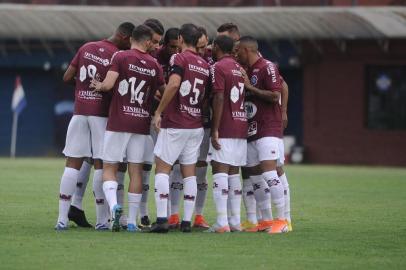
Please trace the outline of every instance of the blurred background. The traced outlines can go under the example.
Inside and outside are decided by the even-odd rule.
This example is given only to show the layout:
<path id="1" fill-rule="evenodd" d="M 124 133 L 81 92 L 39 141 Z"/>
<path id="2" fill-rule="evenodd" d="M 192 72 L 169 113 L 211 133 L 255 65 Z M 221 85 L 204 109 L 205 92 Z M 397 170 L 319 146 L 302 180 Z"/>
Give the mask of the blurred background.
<path id="1" fill-rule="evenodd" d="M 161 20 L 166 29 L 189 22 L 204 26 L 213 37 L 218 26 L 226 22 L 235 22 L 239 27 L 242 35 L 251 35 L 259 39 L 261 53 L 267 58 L 277 63 L 283 76 L 288 83 L 290 92 L 288 109 L 289 125 L 285 132 L 287 156 L 294 162 L 330 164 L 353 164 L 406 166 L 406 0 L 276 0 L 230 1 L 174 0 L 111 1 L 83 0 L 68 1 L 55 0 L 38 0 L 34 1 L 0 1 L 0 156 L 10 156 L 13 115 L 11 104 L 17 76 L 21 78 L 27 105 L 19 115 L 16 156 L 60 156 L 64 145 L 67 126 L 72 115 L 74 94 L 73 87 L 62 84 L 62 75 L 76 51 L 84 42 L 108 37 L 121 22 L 128 21 L 138 24 L 151 17 Z"/>

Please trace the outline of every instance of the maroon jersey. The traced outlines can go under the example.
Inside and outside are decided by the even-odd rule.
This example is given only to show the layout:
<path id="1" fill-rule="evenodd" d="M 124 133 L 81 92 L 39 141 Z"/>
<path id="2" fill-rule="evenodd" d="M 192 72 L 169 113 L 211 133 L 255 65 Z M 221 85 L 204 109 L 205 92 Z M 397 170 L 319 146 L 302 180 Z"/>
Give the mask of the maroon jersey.
<path id="1" fill-rule="evenodd" d="M 113 57 L 110 71 L 114 71 L 120 73 L 113 89 L 113 95 L 110 108 L 107 126 L 107 130 L 111 131 L 137 133 L 138 134 L 150 134 L 151 107 L 155 91 L 164 84 L 164 81 L 161 67 L 155 59 L 147 53 L 142 52 L 136 49 L 124 51 L 120 51 Z"/>
<path id="2" fill-rule="evenodd" d="M 203 103 L 206 95 L 206 88 L 209 77 L 209 66 L 198 54 L 188 50 L 181 53 L 173 55 L 170 62 L 171 66 L 171 75 L 176 74 L 181 75 L 181 84 L 179 89 L 163 113 L 163 118 L 161 124 L 162 128 L 169 128 L 188 129 L 199 128 L 203 126 L 203 119 L 202 115 Z"/>
<path id="3" fill-rule="evenodd" d="M 282 138 L 282 119 L 280 106 L 276 103 L 270 103 L 261 99 L 256 96 L 252 95 L 247 91 L 246 101 L 245 105 L 247 113 L 249 126 L 248 131 L 248 141 L 256 140 L 265 137 L 277 137 Z M 277 66 L 273 63 L 261 57 L 253 66 L 249 68 L 248 73 L 249 78 L 252 85 L 262 90 L 275 91 L 281 92 L 281 82 Z"/>
<path id="4" fill-rule="evenodd" d="M 107 40 L 103 40 L 84 44 L 79 50 L 71 62 L 70 65 L 77 69 L 76 75 L 75 96 L 75 103 L 74 114 L 79 115 L 88 115 L 106 117 L 108 116 L 109 107 L 111 99 L 111 93 L 92 92 L 89 88 L 90 83 L 93 78 L 99 81 L 103 81 L 110 66 L 110 61 L 114 53 L 118 51 L 118 48 L 111 42 Z"/>
<path id="5" fill-rule="evenodd" d="M 212 55 L 212 51 L 211 48 L 207 48 L 206 47 L 205 52 L 203 56 L 203 59 L 210 65 L 212 65 L 216 62 L 213 59 Z"/>
<path id="6" fill-rule="evenodd" d="M 222 114 L 221 123 L 219 129 L 219 138 L 247 138 L 247 118 L 244 106 L 244 98 L 245 94 L 244 87 L 244 79 L 240 70 L 241 67 L 232 56 L 227 56 L 222 58 L 211 67 L 212 85 L 212 89 L 213 93 L 217 93 L 221 92 L 224 93 L 223 113 Z"/>

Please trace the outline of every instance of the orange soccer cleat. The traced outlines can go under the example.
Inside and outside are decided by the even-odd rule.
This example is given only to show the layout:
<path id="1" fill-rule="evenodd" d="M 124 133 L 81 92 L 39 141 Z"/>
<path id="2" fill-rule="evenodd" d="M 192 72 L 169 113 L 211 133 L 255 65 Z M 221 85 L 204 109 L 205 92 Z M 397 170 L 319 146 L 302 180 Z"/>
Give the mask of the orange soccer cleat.
<path id="1" fill-rule="evenodd" d="M 208 229 L 210 227 L 206 221 L 205 220 L 203 215 L 196 215 L 194 221 L 193 227 L 195 228 L 199 228 Z"/>
<path id="2" fill-rule="evenodd" d="M 268 234 L 275 234 L 286 233 L 289 231 L 288 224 L 286 220 L 281 220 L 277 219 L 272 221 L 272 225 L 270 229 L 268 230 Z"/>
<path id="3" fill-rule="evenodd" d="M 271 220 L 263 220 L 259 222 L 257 226 L 250 228 L 245 229 L 244 231 L 247 232 L 261 232 L 269 230 L 271 228 L 273 221 Z"/>
<path id="4" fill-rule="evenodd" d="M 179 214 L 174 214 L 170 216 L 168 221 L 169 229 L 176 229 L 180 227 L 180 223 Z"/>

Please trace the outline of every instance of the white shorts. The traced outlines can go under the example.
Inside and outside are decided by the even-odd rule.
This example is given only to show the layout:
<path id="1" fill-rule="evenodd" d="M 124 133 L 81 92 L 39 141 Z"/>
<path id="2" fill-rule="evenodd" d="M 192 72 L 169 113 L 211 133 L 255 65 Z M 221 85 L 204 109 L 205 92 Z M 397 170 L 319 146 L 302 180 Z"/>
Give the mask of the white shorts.
<path id="1" fill-rule="evenodd" d="M 247 162 L 247 140 L 245 139 L 221 138 L 219 140 L 221 146 L 221 150 L 216 150 L 210 142 L 210 145 L 211 160 L 226 164 L 233 166 L 245 166 Z"/>
<path id="2" fill-rule="evenodd" d="M 204 131 L 204 136 L 200 147 L 200 151 L 198 159 L 198 161 L 207 161 L 210 145 L 210 128 L 205 128 Z"/>
<path id="3" fill-rule="evenodd" d="M 82 158 L 83 157 L 91 157 L 95 159 L 101 159 L 103 150 L 103 141 L 107 123 L 107 117 L 91 116 L 78 115 L 74 115 L 71 119 L 68 127 L 65 147 L 63 151 L 63 154 L 68 157 Z"/>
<path id="4" fill-rule="evenodd" d="M 173 165 L 177 159 L 180 164 L 188 165 L 196 163 L 199 155 L 200 146 L 202 142 L 204 135 L 203 128 L 191 129 L 175 129 L 171 128 L 163 129 L 161 127 L 154 150 L 154 154 L 162 160 L 168 164 Z"/>
<path id="5" fill-rule="evenodd" d="M 153 149 L 153 143 L 152 139 L 150 135 L 134 134 L 135 133 L 122 132 L 106 131 L 104 139 L 103 161 L 109 163 L 116 163 L 125 161 L 132 163 L 143 163 L 152 164 L 153 158 L 153 152 L 150 150 Z"/>
<path id="6" fill-rule="evenodd" d="M 279 139 L 279 144 L 278 142 L 279 150 L 279 159 L 277 161 L 277 167 L 280 167 L 284 165 L 285 158 L 285 154 L 284 141 L 283 139 Z"/>
<path id="7" fill-rule="evenodd" d="M 264 137 L 257 140 L 248 143 L 247 150 L 247 167 L 252 167 L 258 165 L 261 161 L 268 160 L 274 160 L 278 161 L 280 158 L 280 149 L 279 144 L 282 139 L 275 137 Z"/>
<path id="8" fill-rule="evenodd" d="M 151 120 L 150 133 L 151 136 L 153 141 L 153 145 L 155 145 L 157 140 L 158 134 L 154 127 L 153 123 L 152 122 Z M 152 150 L 153 152 L 153 149 Z"/>

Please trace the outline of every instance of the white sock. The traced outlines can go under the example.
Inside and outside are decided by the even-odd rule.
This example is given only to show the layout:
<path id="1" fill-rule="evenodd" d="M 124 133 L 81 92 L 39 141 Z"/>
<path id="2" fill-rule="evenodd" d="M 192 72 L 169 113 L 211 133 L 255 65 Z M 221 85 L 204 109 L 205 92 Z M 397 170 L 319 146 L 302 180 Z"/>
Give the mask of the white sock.
<path id="1" fill-rule="evenodd" d="M 78 178 L 75 191 L 72 197 L 72 200 L 71 205 L 76 207 L 79 209 L 83 210 L 82 201 L 83 201 L 83 197 L 85 193 L 88 181 L 89 181 L 89 177 L 92 165 L 85 161 L 84 161 L 80 170 L 79 169 Z"/>
<path id="2" fill-rule="evenodd" d="M 101 170 L 96 170 L 94 171 L 93 180 L 93 193 L 95 198 L 96 214 L 96 225 L 99 224 L 107 224 L 110 217 L 110 212 L 109 207 L 104 195 L 103 186 L 102 176 L 103 170 L 99 169 Z"/>
<path id="3" fill-rule="evenodd" d="M 255 199 L 253 187 L 251 179 L 248 178 L 243 180 L 243 200 L 245 207 L 248 221 L 255 224 L 257 223 L 256 206 L 256 201 Z"/>
<path id="4" fill-rule="evenodd" d="M 208 187 L 206 175 L 207 175 L 207 166 L 205 167 L 197 167 L 196 170 L 197 193 L 196 199 L 195 210 L 196 215 L 202 215 L 207 195 L 207 187 Z"/>
<path id="5" fill-rule="evenodd" d="M 289 221 L 287 222 L 291 222 L 290 207 L 290 190 L 288 182 L 288 180 L 285 173 L 278 178 L 281 180 L 284 190 L 285 212 L 284 210 L 284 212 L 285 218 Z"/>
<path id="6" fill-rule="evenodd" d="M 195 206 L 197 191 L 197 189 L 196 176 L 191 176 L 183 179 L 184 185 L 184 215 L 182 220 L 185 221 L 191 221 Z"/>
<path id="7" fill-rule="evenodd" d="M 167 218 L 167 208 L 169 193 L 169 175 L 161 173 L 159 173 L 155 175 L 155 198 L 157 210 L 157 218 Z"/>
<path id="8" fill-rule="evenodd" d="M 262 215 L 261 210 L 256 202 L 256 213 L 257 221 L 259 221 L 263 220 L 263 219 Z"/>
<path id="9" fill-rule="evenodd" d="M 183 191 L 184 186 L 183 183 L 183 178 L 181 173 L 180 166 L 179 164 L 175 164 L 169 178 L 170 188 L 170 213 L 171 215 L 175 214 L 179 214 L 179 210 L 181 195 Z"/>
<path id="10" fill-rule="evenodd" d="M 111 212 L 112 212 L 113 208 L 117 203 L 117 191 L 118 183 L 115 181 L 113 180 L 103 181 L 103 190 Z"/>
<path id="11" fill-rule="evenodd" d="M 284 193 L 283 185 L 282 184 L 278 177 L 276 169 L 272 171 L 268 171 L 263 173 L 262 175 L 268 185 L 269 188 L 271 193 L 271 201 L 273 206 L 275 207 L 277 219 L 284 219 L 285 206 Z"/>
<path id="12" fill-rule="evenodd" d="M 257 206 L 260 210 L 262 220 L 272 220 L 271 201 L 270 196 L 270 192 L 269 188 L 267 184 L 261 175 L 253 175 L 255 176 L 250 176 L 251 181 L 253 185 L 254 194 L 256 201 Z"/>
<path id="13" fill-rule="evenodd" d="M 213 198 L 215 203 L 217 215 L 217 224 L 221 226 L 225 226 L 228 225 L 227 212 L 228 189 L 228 174 L 222 173 L 218 173 L 213 175 Z"/>
<path id="14" fill-rule="evenodd" d="M 241 184 L 240 175 L 239 174 L 235 174 L 233 175 L 229 175 L 228 177 L 229 191 L 228 199 L 230 202 L 230 209 L 231 215 L 229 218 L 229 224 L 233 226 L 239 226 L 241 222 L 241 206 L 242 188 Z"/>
<path id="15" fill-rule="evenodd" d="M 117 203 L 122 206 L 124 205 L 124 186 L 125 176 L 125 172 L 117 171 L 117 185 L 118 183 L 117 190 Z"/>
<path id="16" fill-rule="evenodd" d="M 149 189 L 150 175 L 151 171 L 145 171 L 145 169 L 142 173 L 142 196 L 140 206 L 140 215 L 141 217 L 150 215 L 149 214 L 148 211 L 148 201 Z"/>
<path id="17" fill-rule="evenodd" d="M 69 167 L 65 167 L 64 172 L 61 178 L 60 186 L 59 201 L 59 211 L 58 222 L 62 222 L 64 225 L 68 225 L 68 212 L 70 207 L 71 201 L 72 196 L 75 191 L 77 181 L 79 172 L 78 170 Z"/>
<path id="18" fill-rule="evenodd" d="M 127 219 L 128 224 L 136 224 L 136 219 L 140 205 L 142 194 L 140 194 L 132 193 L 128 192 L 128 221 Z"/>

